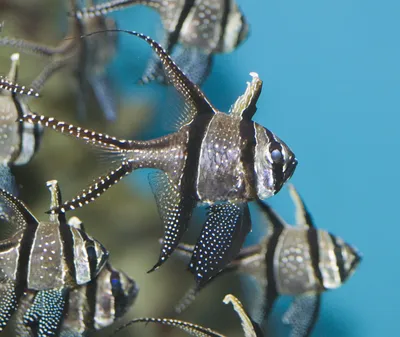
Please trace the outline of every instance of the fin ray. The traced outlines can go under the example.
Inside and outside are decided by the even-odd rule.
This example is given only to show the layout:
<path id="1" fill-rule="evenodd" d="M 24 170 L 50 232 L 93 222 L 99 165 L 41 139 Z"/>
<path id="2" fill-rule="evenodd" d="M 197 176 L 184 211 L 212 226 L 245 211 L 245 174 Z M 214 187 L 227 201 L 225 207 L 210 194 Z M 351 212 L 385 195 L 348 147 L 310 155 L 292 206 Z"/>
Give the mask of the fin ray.
<path id="1" fill-rule="evenodd" d="M 131 164 L 127 161 L 123 161 L 120 166 L 116 169 L 111 171 L 106 175 L 100 177 L 96 179 L 94 183 L 87 188 L 83 190 L 80 194 L 73 199 L 69 201 L 64 202 L 60 207 L 51 209 L 48 213 L 54 214 L 56 213 L 65 212 L 69 210 L 73 210 L 80 207 L 93 201 L 99 197 L 107 190 L 112 186 L 117 183 L 126 175 L 132 172 L 132 168 Z"/>
<path id="2" fill-rule="evenodd" d="M 306 206 L 303 200 L 295 188 L 294 185 L 290 184 L 288 186 L 290 194 L 295 205 L 296 211 L 296 225 L 298 225 L 310 228 L 315 228 L 314 222 L 311 215 Z"/>
<path id="3" fill-rule="evenodd" d="M 208 328 L 205 328 L 201 326 L 183 321 L 174 319 L 160 318 L 137 318 L 127 323 L 115 330 L 114 334 L 115 334 L 129 326 L 135 323 L 153 323 L 157 324 L 166 325 L 178 328 L 187 332 L 191 335 L 198 337 L 226 337 Z"/>
<path id="4" fill-rule="evenodd" d="M 304 337 L 309 336 L 315 325 L 317 317 L 318 317 L 321 299 L 319 294 L 304 294 L 296 297 L 294 301 L 288 310 L 284 315 L 282 321 L 292 327 L 290 337 Z"/>
<path id="5" fill-rule="evenodd" d="M 164 235 L 160 257 L 158 262 L 150 271 L 150 272 L 156 269 L 164 263 L 176 248 L 189 225 L 189 222 L 195 203 L 189 204 L 181 202 L 182 197 L 180 192 L 170 179 L 166 173 L 162 172 L 156 172 L 149 175 L 149 182 L 156 200 L 158 209 L 164 228 Z"/>

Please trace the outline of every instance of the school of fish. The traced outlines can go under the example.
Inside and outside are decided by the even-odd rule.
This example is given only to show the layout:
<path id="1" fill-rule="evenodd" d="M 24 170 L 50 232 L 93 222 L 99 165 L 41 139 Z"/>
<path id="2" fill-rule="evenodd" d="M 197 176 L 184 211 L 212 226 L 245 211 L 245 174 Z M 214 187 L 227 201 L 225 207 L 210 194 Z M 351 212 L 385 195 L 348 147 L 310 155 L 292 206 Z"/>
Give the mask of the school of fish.
<path id="1" fill-rule="evenodd" d="M 149 272 L 159 269 L 173 254 L 185 260 L 195 282 L 174 309 L 178 315 L 194 301 L 201 290 L 236 272 L 254 277 L 258 282 L 253 290 L 258 297 L 246 311 L 235 295 L 227 294 L 223 303 L 231 303 L 241 320 L 245 337 L 269 336 L 265 323 L 279 295 L 293 296 L 293 301 L 281 320 L 290 327 L 290 337 L 305 337 L 311 335 L 322 307 L 320 298 L 325 291 L 340 287 L 356 271 L 362 256 L 354 247 L 337 236 L 315 226 L 312 216 L 292 184 L 287 186 L 296 208 L 296 223 L 292 226 L 285 222 L 265 200 L 280 192 L 295 172 L 298 161 L 292 149 L 271 130 L 253 121 L 264 83 L 256 72 L 252 72 L 242 95 L 225 112 L 216 108 L 200 87 L 210 72 L 216 54 L 232 52 L 249 37 L 249 27 L 244 13 L 235 0 L 113 0 L 104 2 L 65 0 L 65 15 L 68 19 L 68 34 L 54 46 L 4 35 L 7 19 L 0 26 L 0 46 L 13 49 L 6 73 L 0 76 L 0 335 L 4 331 L 19 337 L 86 336 L 114 324 L 132 308 L 139 293 L 139 285 L 123 271 L 114 268 L 108 260 L 107 242 L 101 243 L 88 234 L 93 225 L 74 216 L 67 219 L 66 214 L 93 202 L 126 176 L 139 169 L 153 169 L 149 182 L 164 230 L 159 258 Z M 107 124 L 119 118 L 116 94 L 107 73 L 107 67 L 118 52 L 118 38 L 122 33 L 142 41 L 154 51 L 139 82 L 145 84 L 154 81 L 173 87 L 185 105 L 172 119 L 173 131 L 160 137 L 144 141 L 122 139 L 56 119 L 44 111 L 31 111 L 29 100 L 38 98 L 50 77 L 62 70 L 70 72 L 75 80 L 78 118 L 87 117 L 87 98 L 91 91 Z M 87 187 L 82 187 L 73 198 L 63 202 L 56 177 L 43 177 L 50 192 L 50 204 L 45 221 L 38 220 L 20 198 L 19 184 L 11 171 L 30 162 L 46 140 L 43 134 L 49 129 L 73 137 L 88 145 L 88 149 L 104 155 L 112 166 Z M 165 36 L 161 43 L 141 33 L 117 28 L 117 21 L 107 14 L 136 6 L 149 7 L 160 16 Z M 139 322 L 175 327 L 195 336 L 226 336 L 209 328 L 174 318 L 128 317 L 129 322 L 114 328 L 114 335 Z M 21 53 L 35 55 L 47 61 L 29 86 L 19 83 Z M 267 234 L 254 245 L 242 247 L 252 226 L 249 202 L 258 206 Z M 208 211 L 195 245 L 182 242 L 192 220 L 193 211 L 198 206 L 205 206 Z"/>

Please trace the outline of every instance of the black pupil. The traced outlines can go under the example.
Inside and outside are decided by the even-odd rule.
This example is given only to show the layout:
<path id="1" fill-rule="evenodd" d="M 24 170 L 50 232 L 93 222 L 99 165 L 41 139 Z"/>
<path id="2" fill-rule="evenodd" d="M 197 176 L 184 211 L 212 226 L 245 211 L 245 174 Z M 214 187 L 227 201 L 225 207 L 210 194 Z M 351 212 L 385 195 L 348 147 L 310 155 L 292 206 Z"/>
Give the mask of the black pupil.
<path id="1" fill-rule="evenodd" d="M 276 163 L 281 163 L 283 160 L 283 156 L 280 150 L 276 149 L 274 149 L 271 153 L 272 160 Z"/>

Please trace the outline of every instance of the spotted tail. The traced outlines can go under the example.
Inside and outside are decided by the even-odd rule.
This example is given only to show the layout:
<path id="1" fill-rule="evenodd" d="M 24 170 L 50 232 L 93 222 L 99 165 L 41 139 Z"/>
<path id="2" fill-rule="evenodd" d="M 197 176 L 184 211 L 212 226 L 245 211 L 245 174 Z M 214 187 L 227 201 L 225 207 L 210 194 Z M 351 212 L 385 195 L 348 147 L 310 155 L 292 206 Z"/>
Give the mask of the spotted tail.
<path id="1" fill-rule="evenodd" d="M 33 96 L 38 97 L 39 95 L 34 89 L 26 87 L 27 86 L 22 86 L 7 79 L 2 76 L 0 76 L 0 89 L 10 91 L 14 93 L 21 94 L 29 96 Z"/>

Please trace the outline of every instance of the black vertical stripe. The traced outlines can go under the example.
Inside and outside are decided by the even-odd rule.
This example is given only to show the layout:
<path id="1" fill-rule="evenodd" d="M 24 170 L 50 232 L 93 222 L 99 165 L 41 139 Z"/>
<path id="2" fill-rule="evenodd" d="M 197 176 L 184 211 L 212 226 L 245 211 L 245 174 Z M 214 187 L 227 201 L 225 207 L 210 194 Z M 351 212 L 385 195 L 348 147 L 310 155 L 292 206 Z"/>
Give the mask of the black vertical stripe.
<path id="1" fill-rule="evenodd" d="M 224 3 L 223 15 L 222 17 L 221 24 L 221 28 L 219 40 L 219 44 L 222 46 L 224 42 L 224 38 L 226 33 L 227 26 L 229 14 L 230 14 L 231 6 L 230 0 L 225 0 Z"/>
<path id="2" fill-rule="evenodd" d="M 74 253 L 74 244 L 75 244 L 73 239 L 72 228 L 68 225 L 67 224 L 62 222 L 59 226 L 59 229 L 61 237 L 63 248 L 63 253 L 67 264 L 68 270 L 73 280 L 76 280 L 76 273 L 74 261 L 75 260 Z"/>
<path id="3" fill-rule="evenodd" d="M 127 305 L 126 304 L 127 299 L 125 295 L 123 290 L 119 272 L 113 270 L 111 273 L 109 282 L 110 282 L 112 289 L 112 293 L 114 300 L 114 310 L 115 314 L 114 319 L 116 319 L 122 316 L 126 310 Z"/>
<path id="4" fill-rule="evenodd" d="M 284 176 L 283 163 L 272 163 L 273 167 L 274 187 L 275 193 L 280 192 L 278 191 L 282 188 L 284 181 Z M 273 133 L 269 130 L 265 128 L 263 129 L 265 130 L 269 143 L 270 143 L 269 150 L 272 154 L 272 151 L 276 149 L 280 151 L 282 154 L 282 147 L 281 143 L 277 141 Z"/>
<path id="5" fill-rule="evenodd" d="M 270 236 L 267 245 L 266 257 L 267 281 L 266 299 L 265 316 L 264 318 L 267 318 L 273 306 L 275 300 L 278 295 L 276 283 L 277 282 L 274 267 L 274 260 L 276 252 L 276 248 L 280 237 L 283 231 L 283 228 L 276 228 Z"/>
<path id="6" fill-rule="evenodd" d="M 318 237 L 318 233 L 316 229 L 312 228 L 310 228 L 307 232 L 307 237 L 310 250 L 311 261 L 313 267 L 314 273 L 321 286 L 324 287 L 323 283 L 323 279 L 319 265 L 320 257 L 319 250 Z"/>
<path id="7" fill-rule="evenodd" d="M 95 279 L 97 275 L 97 261 L 96 252 L 94 246 L 95 246 L 94 241 L 90 238 L 88 236 L 85 231 L 80 231 L 80 233 L 82 237 L 85 244 L 86 251 L 87 253 L 90 271 L 90 276 L 91 280 Z"/>
<path id="8" fill-rule="evenodd" d="M 187 156 L 183 172 L 181 185 L 182 197 L 182 202 L 183 204 L 188 202 L 194 206 L 196 205 L 194 203 L 198 197 L 196 184 L 200 163 L 200 156 L 202 144 L 203 141 L 206 136 L 207 129 L 212 120 L 215 115 L 211 114 L 205 114 L 203 115 L 197 115 L 190 126 L 189 137 L 187 148 Z"/>
<path id="9" fill-rule="evenodd" d="M 257 196 L 256 184 L 255 161 L 255 147 L 257 142 L 255 133 L 254 122 L 246 120 L 240 120 L 240 134 L 241 144 L 245 144 L 241 149 L 241 162 L 243 166 L 247 184 L 246 188 L 249 188 L 249 192 L 251 196 Z"/>
<path id="10" fill-rule="evenodd" d="M 344 266 L 344 260 L 343 258 L 341 246 L 338 244 L 335 236 L 329 233 L 329 235 L 331 239 L 334 246 L 334 252 L 336 259 L 336 264 L 338 268 L 341 282 L 345 282 L 344 281 L 346 278 Z"/>
<path id="11" fill-rule="evenodd" d="M 41 140 L 41 138 L 43 130 L 40 124 L 35 124 L 34 127 L 34 153 L 36 153 L 39 147 Z"/>
<path id="12" fill-rule="evenodd" d="M 86 285 L 86 291 L 85 293 L 86 299 L 88 306 L 88 310 L 84 323 L 87 331 L 88 330 L 94 330 L 95 328 L 96 305 L 97 301 L 97 278 L 95 278 Z"/>
<path id="13" fill-rule="evenodd" d="M 23 235 L 20 245 L 19 256 L 17 267 L 16 280 L 16 295 L 18 303 L 20 299 L 27 287 L 28 274 L 28 270 L 30 265 L 31 252 L 34 240 L 37 233 L 39 223 L 29 223 L 25 229 Z"/>
<path id="14" fill-rule="evenodd" d="M 166 49 L 167 53 L 171 53 L 171 50 L 174 45 L 178 42 L 182 27 L 188 16 L 193 6 L 194 6 L 195 0 L 186 0 L 183 7 L 182 11 L 180 15 L 176 26 L 174 30 L 168 37 L 168 41 L 166 46 L 164 46 Z"/>

